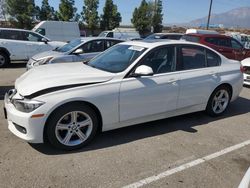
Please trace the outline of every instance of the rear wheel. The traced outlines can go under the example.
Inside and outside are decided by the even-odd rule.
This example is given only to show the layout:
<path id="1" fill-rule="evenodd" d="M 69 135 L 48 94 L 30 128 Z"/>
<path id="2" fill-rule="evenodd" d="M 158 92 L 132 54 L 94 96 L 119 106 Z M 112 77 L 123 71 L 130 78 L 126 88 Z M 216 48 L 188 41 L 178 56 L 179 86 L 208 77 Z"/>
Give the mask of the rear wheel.
<path id="1" fill-rule="evenodd" d="M 224 86 L 220 86 L 214 91 L 210 97 L 210 98 L 207 105 L 206 110 L 207 113 L 212 116 L 218 116 L 223 114 L 226 110 L 230 102 L 231 97 L 231 93 L 228 87 Z"/>
<path id="2" fill-rule="evenodd" d="M 47 136 L 50 143 L 54 146 L 61 149 L 67 150 L 71 150 L 80 148 L 87 144 L 95 135 L 97 131 L 98 124 L 98 120 L 95 111 L 91 108 L 87 106 L 83 105 L 76 105 L 74 104 L 70 105 L 70 104 L 61 108 L 60 108 L 54 112 L 48 122 L 47 127 Z"/>
<path id="3" fill-rule="evenodd" d="M 9 57 L 6 53 L 2 52 L 0 52 L 0 67 L 4 67 L 10 63 L 10 61 Z"/>

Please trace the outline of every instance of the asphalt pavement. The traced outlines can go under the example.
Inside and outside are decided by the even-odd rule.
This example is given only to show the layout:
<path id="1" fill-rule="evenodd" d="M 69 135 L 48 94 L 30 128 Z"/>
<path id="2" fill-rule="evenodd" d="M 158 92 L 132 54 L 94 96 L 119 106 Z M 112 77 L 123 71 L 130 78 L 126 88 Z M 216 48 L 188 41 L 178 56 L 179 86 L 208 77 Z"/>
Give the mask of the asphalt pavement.
<path id="1" fill-rule="evenodd" d="M 7 128 L 7 123 L 2 112 L 3 104 L 3 96 L 6 91 L 13 87 L 15 79 L 25 71 L 24 63 L 0 70 L 0 152 L 0 188 L 11 187 L 100 187 L 138 187 L 143 184 L 143 187 L 208 187 L 232 188 L 237 187 L 250 165 L 250 88 L 244 88 L 239 98 L 231 104 L 228 110 L 222 117 L 214 118 L 207 116 L 204 112 L 200 112 L 128 127 L 107 132 L 101 133 L 86 147 L 76 151 L 70 152 L 60 151 L 43 144 L 29 144 L 13 135 Z"/>

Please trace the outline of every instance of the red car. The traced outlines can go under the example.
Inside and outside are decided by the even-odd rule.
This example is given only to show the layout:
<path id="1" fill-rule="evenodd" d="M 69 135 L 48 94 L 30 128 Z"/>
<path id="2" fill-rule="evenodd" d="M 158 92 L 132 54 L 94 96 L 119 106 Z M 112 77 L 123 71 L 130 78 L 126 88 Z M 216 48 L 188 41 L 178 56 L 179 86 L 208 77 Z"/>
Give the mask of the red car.
<path id="1" fill-rule="evenodd" d="M 214 49 L 222 54 L 226 57 L 230 59 L 238 60 L 240 61 L 246 58 L 250 57 L 250 49 L 245 49 L 238 41 L 231 37 L 219 34 L 206 34 L 188 33 L 190 34 L 186 34 L 181 38 L 188 41 L 200 43 L 210 47 Z"/>

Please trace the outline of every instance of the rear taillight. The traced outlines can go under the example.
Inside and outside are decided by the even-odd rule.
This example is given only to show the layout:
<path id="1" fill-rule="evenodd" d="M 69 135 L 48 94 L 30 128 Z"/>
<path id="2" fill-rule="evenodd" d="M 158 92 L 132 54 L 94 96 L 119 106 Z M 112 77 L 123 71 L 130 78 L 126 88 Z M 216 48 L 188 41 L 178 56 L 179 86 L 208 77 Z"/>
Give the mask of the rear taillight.
<path id="1" fill-rule="evenodd" d="M 247 72 L 246 71 L 246 67 L 245 67 L 241 65 L 240 67 L 240 71 L 243 73 Z"/>

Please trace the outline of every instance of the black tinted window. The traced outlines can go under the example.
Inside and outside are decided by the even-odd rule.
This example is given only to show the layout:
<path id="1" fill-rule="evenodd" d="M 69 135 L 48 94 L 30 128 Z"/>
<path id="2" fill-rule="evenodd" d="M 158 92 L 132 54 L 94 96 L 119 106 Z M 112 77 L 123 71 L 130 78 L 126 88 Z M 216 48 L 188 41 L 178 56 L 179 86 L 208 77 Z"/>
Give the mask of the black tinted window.
<path id="1" fill-rule="evenodd" d="M 237 40 L 231 39 L 231 42 L 232 48 L 237 49 L 241 49 L 244 47 L 236 41 Z"/>
<path id="2" fill-rule="evenodd" d="M 21 31 L 11 30 L 1 30 L 0 35 L 1 38 L 3 39 L 18 40 L 23 40 L 23 36 Z"/>
<path id="3" fill-rule="evenodd" d="M 215 53 L 209 50 L 207 50 L 207 65 L 208 67 L 219 66 L 221 62 L 221 58 Z"/>
<path id="4" fill-rule="evenodd" d="M 206 67 L 206 60 L 205 49 L 200 47 L 192 47 L 187 46 L 185 47 L 181 47 L 180 50 L 180 58 L 178 62 L 179 63 L 178 68 L 180 70 L 184 70 L 195 69 L 202 68 Z"/>
<path id="5" fill-rule="evenodd" d="M 23 32 L 24 40 L 29 41 L 35 42 L 39 42 L 43 40 L 41 39 L 44 38 L 39 35 L 34 33 L 28 32 Z"/>
<path id="6" fill-rule="evenodd" d="M 39 28 L 35 31 L 38 33 L 44 36 L 46 35 L 45 29 L 43 28 Z"/>
<path id="7" fill-rule="evenodd" d="M 218 45 L 218 42 L 217 38 L 212 37 L 209 37 L 205 38 L 205 41 L 211 44 Z"/>
<path id="8" fill-rule="evenodd" d="M 217 41 L 217 45 L 220 46 L 227 47 L 231 48 L 231 43 L 230 39 L 226 38 L 218 38 Z"/>
<path id="9" fill-rule="evenodd" d="M 106 42 L 106 48 L 105 46 L 106 49 L 111 47 L 112 46 L 121 42 L 122 41 L 109 40 L 107 41 Z"/>
<path id="10" fill-rule="evenodd" d="M 187 41 L 193 42 L 197 42 L 198 43 L 200 39 L 201 38 L 197 36 L 185 35 L 181 38 Z"/>
<path id="11" fill-rule="evenodd" d="M 82 50 L 83 48 L 84 53 L 100 52 L 104 51 L 104 44 L 103 40 L 95 40 L 97 41 L 93 41 L 87 42 L 87 43 L 83 45 Z"/>
<path id="12" fill-rule="evenodd" d="M 158 74 L 163 73 L 174 71 L 175 67 L 175 48 L 173 47 L 163 47 L 158 49 L 157 49 L 147 55 L 145 59 L 143 61 L 142 65 L 146 65 L 152 68 L 154 74 Z"/>

